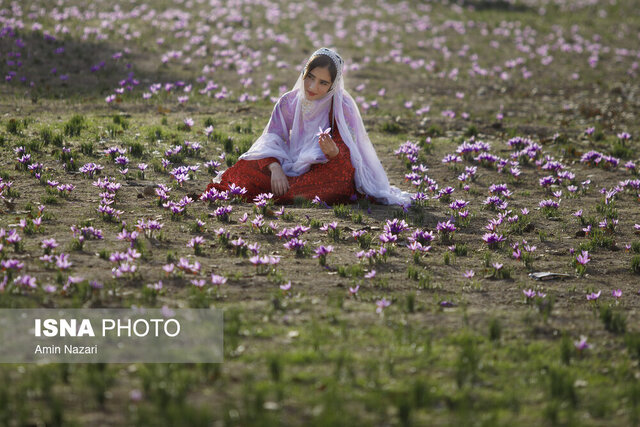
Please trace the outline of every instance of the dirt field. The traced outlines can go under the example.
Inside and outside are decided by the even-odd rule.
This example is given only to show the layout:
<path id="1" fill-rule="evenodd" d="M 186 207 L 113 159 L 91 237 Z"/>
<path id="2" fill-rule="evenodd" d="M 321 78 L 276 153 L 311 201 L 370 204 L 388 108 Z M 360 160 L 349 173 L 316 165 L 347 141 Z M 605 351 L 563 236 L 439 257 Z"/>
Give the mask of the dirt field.
<path id="1" fill-rule="evenodd" d="M 99 364 L 1 365 L 0 422 L 13 425 L 357 425 L 637 425 L 640 414 L 640 315 L 640 178 L 637 172 L 640 104 L 638 78 L 640 18 L 633 1 L 467 1 L 458 3 L 314 2 L 299 5 L 242 1 L 233 6 L 201 1 L 86 4 L 67 0 L 55 8 L 46 2 L 2 3 L 0 113 L 1 259 L 5 282 L 0 282 L 0 308 L 123 307 L 217 308 L 225 311 L 224 364 Z M 262 210 L 249 202 L 198 200 L 213 175 L 212 160 L 227 168 L 262 133 L 278 95 L 290 89 L 309 54 L 322 45 L 337 48 L 348 64 L 345 78 L 391 183 L 426 199 L 405 208 L 366 203 L 325 207 L 306 201 Z M 299 226 L 306 249 L 297 253 L 284 247 L 289 239 L 278 233 Z M 255 267 L 250 246 L 278 263 Z M 314 255 L 317 248 L 332 245 L 324 266 Z M 182 184 L 172 176 L 180 166 L 192 169 Z M 561 274 L 545 281 L 530 276 L 542 271 Z M 216 208 L 233 208 L 227 220 L 217 219 Z M 448 238 L 441 229 L 448 220 L 456 229 Z M 55 238 L 49 261 L 42 243 Z M 129 248 L 137 258 L 116 262 Z M 211 274 L 227 278 L 223 285 L 212 284 Z M 151 220 L 161 229 L 144 231 Z M 170 212 L 181 200 L 185 211 Z M 262 212 L 264 225 L 251 225 Z M 90 163 L 103 168 L 91 176 Z M 120 184 L 114 193 L 104 182 Z"/>

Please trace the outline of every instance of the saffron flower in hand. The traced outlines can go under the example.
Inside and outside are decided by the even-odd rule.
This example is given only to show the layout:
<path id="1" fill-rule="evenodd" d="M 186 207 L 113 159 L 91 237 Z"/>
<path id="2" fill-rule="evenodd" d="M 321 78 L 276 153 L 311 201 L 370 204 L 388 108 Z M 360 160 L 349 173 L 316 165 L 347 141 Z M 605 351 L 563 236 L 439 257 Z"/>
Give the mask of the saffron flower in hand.
<path id="1" fill-rule="evenodd" d="M 319 132 L 315 135 L 318 136 L 325 135 L 329 135 L 330 131 L 331 131 L 331 127 L 328 128 L 324 130 L 323 131 L 322 127 L 319 127 Z"/>

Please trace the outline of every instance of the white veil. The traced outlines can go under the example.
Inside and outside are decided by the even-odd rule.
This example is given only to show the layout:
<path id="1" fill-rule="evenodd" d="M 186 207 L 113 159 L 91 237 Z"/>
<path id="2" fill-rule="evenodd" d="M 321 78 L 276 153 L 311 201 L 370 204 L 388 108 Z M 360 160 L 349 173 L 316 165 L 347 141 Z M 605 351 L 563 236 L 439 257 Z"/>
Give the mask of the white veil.
<path id="1" fill-rule="evenodd" d="M 262 134 L 251 147 L 240 159 L 253 160 L 274 157 L 279 160 L 286 176 L 298 176 L 308 171 L 313 163 L 323 163 L 328 161 L 318 143 L 317 129 L 337 126 L 341 136 L 350 151 L 351 162 L 355 170 L 355 185 L 358 192 L 374 197 L 379 203 L 406 205 L 410 204 L 410 194 L 390 185 L 386 174 L 365 129 L 359 110 L 353 98 L 344 88 L 343 67 L 343 60 L 336 52 L 327 48 L 321 48 L 312 54 L 298 78 L 293 89 L 282 96 L 274 108 L 272 115 Z M 312 101 L 306 100 L 303 77 L 307 67 L 317 55 L 326 55 L 332 59 L 337 69 L 337 74 L 331 88 L 323 98 Z M 333 102 L 333 123 L 329 123 L 329 112 Z"/>

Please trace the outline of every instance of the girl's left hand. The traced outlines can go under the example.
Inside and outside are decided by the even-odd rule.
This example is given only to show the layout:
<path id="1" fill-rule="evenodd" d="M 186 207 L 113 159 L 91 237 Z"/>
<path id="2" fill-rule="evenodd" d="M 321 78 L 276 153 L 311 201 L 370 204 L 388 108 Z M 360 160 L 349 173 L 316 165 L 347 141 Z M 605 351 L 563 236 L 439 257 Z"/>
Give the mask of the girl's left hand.
<path id="1" fill-rule="evenodd" d="M 319 137 L 319 144 L 321 149 L 327 158 L 333 158 L 339 154 L 339 149 L 329 134 L 321 134 Z"/>

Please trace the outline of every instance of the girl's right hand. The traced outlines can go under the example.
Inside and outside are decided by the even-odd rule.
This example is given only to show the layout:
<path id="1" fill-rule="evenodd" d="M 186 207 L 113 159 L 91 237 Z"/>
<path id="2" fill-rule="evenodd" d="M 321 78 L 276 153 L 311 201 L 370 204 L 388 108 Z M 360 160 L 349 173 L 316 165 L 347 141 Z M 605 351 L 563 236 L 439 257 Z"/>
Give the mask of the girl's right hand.
<path id="1" fill-rule="evenodd" d="M 288 191 L 289 187 L 289 183 L 285 174 L 280 164 L 274 162 L 268 167 L 271 171 L 271 189 L 274 195 L 274 196 L 278 197 L 284 195 Z"/>

